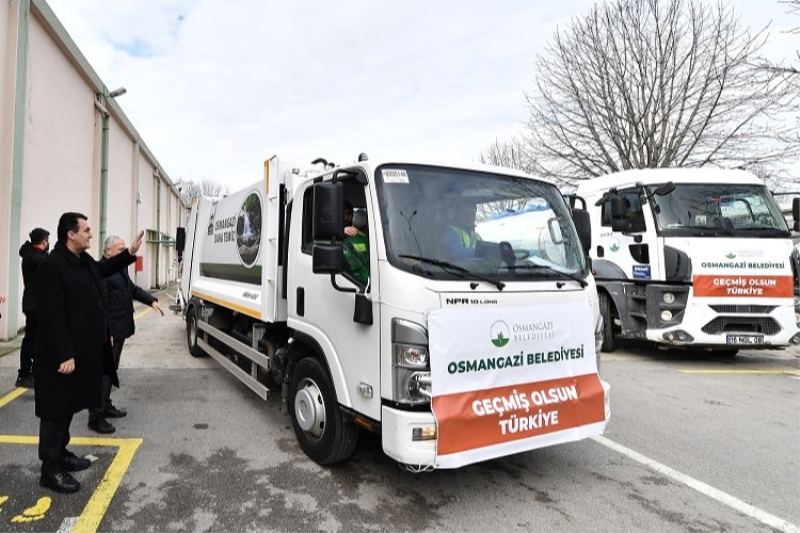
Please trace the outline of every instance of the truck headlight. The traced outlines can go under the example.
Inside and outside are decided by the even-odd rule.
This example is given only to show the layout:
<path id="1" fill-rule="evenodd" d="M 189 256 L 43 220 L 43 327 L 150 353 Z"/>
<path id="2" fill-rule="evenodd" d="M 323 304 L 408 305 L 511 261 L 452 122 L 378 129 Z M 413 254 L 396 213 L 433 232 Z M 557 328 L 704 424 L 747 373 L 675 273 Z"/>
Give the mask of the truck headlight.
<path id="1" fill-rule="evenodd" d="M 431 372 L 414 372 L 408 376 L 407 385 L 408 394 L 410 399 L 415 402 L 421 402 L 430 401 L 432 396 L 431 389 Z"/>
<path id="2" fill-rule="evenodd" d="M 429 361 L 428 351 L 427 346 L 410 345 L 397 343 L 395 344 L 396 364 L 406 367 L 421 368 L 427 368 Z"/>
<path id="3" fill-rule="evenodd" d="M 394 355 L 393 366 L 393 391 L 392 398 L 396 403 L 413 404 L 429 403 L 431 398 L 431 379 L 427 331 L 421 325 L 401 319 L 394 319 L 392 323 L 392 347 Z"/>

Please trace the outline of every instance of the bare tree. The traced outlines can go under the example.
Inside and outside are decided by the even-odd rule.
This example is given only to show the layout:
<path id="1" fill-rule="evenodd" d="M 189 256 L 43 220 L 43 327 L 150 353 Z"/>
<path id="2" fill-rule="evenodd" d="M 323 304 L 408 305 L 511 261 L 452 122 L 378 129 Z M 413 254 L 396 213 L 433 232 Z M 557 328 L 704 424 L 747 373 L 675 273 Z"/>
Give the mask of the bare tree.
<path id="1" fill-rule="evenodd" d="M 530 155 L 526 152 L 524 144 L 515 139 L 509 141 L 501 142 L 497 140 L 490 146 L 479 154 L 480 163 L 519 170 L 530 174 L 534 172 Z M 529 204 L 530 199 L 525 194 L 520 197 L 494 201 L 494 202 L 478 205 L 478 214 L 479 220 L 483 220 L 490 215 L 511 210 L 514 211 L 526 208 Z"/>
<path id="2" fill-rule="evenodd" d="M 530 155 L 526 151 L 525 146 L 516 139 L 503 142 L 497 140 L 490 146 L 481 152 L 479 156 L 479 161 L 484 164 L 516 169 L 525 172 L 531 172 L 532 168 L 531 159 Z"/>
<path id="3" fill-rule="evenodd" d="M 538 82 L 532 94 L 526 94 L 531 114 L 526 140 L 535 173 L 567 183 L 629 168 L 717 165 L 723 167 L 758 167 L 776 179 L 787 178 L 784 166 L 795 162 L 800 152 L 795 122 L 800 104 L 800 81 L 790 73 L 759 68 L 760 53 L 766 41 L 766 32 L 740 28 L 740 21 L 731 8 L 719 3 L 714 9 L 694 0 L 619 0 L 615 3 L 596 4 L 584 18 L 575 19 L 567 29 L 559 31 L 534 64 Z"/>
<path id="4" fill-rule="evenodd" d="M 229 191 L 227 184 L 219 182 L 210 178 L 202 178 L 196 181 L 194 180 L 183 180 L 176 182 L 176 186 L 179 190 L 181 196 L 189 205 L 194 198 L 202 196 L 214 197 L 227 195 Z"/>
<path id="5" fill-rule="evenodd" d="M 800 0 L 780 0 L 779 3 L 787 5 L 788 9 L 787 14 L 791 14 L 796 16 L 800 16 Z M 788 32 L 796 35 L 800 33 L 800 27 L 797 26 L 790 30 Z M 800 55 L 800 52 L 797 53 Z"/>
<path id="6" fill-rule="evenodd" d="M 777 64 L 764 60 L 763 59 L 760 65 L 762 69 L 781 72 L 792 74 L 800 75 L 800 70 L 798 67 L 790 65 L 783 61 Z M 785 4 L 789 6 L 787 13 L 793 15 L 800 16 L 800 0 L 779 0 L 778 4 Z M 800 35 L 800 27 L 795 27 L 785 31 L 785 33 L 796 35 Z M 795 59 L 800 61 L 800 51 L 797 50 Z"/>

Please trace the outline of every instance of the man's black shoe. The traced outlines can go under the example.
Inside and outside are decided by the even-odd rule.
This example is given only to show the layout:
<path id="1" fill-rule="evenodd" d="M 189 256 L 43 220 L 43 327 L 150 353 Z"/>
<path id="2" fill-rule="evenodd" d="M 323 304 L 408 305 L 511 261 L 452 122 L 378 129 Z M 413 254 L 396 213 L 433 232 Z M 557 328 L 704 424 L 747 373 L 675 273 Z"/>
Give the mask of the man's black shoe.
<path id="1" fill-rule="evenodd" d="M 52 473 L 42 473 L 39 482 L 40 486 L 53 490 L 60 493 L 70 493 L 78 491 L 80 487 L 80 483 L 70 474 L 65 471 Z"/>
<path id="2" fill-rule="evenodd" d="M 103 418 L 97 418 L 95 419 L 90 419 L 88 423 L 89 429 L 101 434 L 109 434 L 115 432 L 115 427 Z"/>
<path id="3" fill-rule="evenodd" d="M 68 472 L 72 472 L 84 470 L 91 466 L 91 461 L 87 459 L 68 452 L 69 453 L 62 458 L 61 462 L 64 467 Z"/>
<path id="4" fill-rule="evenodd" d="M 105 417 L 110 418 L 121 418 L 127 416 L 127 410 L 123 408 L 116 408 L 113 404 L 109 404 L 109 406 L 104 410 Z"/>
<path id="5" fill-rule="evenodd" d="M 34 389 L 34 377 L 30 374 L 25 375 L 19 375 L 15 383 L 15 387 L 22 387 L 30 389 Z"/>

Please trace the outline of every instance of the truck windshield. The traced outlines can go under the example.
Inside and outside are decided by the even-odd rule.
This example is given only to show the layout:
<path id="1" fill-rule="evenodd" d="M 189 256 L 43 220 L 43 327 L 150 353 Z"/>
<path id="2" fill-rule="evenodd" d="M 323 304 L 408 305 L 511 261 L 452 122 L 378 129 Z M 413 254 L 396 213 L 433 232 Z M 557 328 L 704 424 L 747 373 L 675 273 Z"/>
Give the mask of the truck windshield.
<path id="1" fill-rule="evenodd" d="M 485 172 L 429 166 L 392 164 L 378 167 L 375 178 L 379 199 L 388 259 L 395 267 L 422 276 L 438 279 L 470 279 L 496 282 L 500 290 L 504 285 L 502 281 L 545 278 L 582 281 L 587 274 L 587 266 L 568 207 L 556 187 L 548 183 L 528 178 Z"/>
<path id="2" fill-rule="evenodd" d="M 790 234 L 784 216 L 766 186 L 758 185 L 717 183 L 713 184 L 684 184 L 676 183 L 674 191 L 663 196 L 652 196 L 654 214 L 660 235 L 669 236 L 695 236 L 708 237 L 733 235 L 738 236 L 787 238 Z M 652 194 L 656 187 L 650 187 L 647 194 Z"/>

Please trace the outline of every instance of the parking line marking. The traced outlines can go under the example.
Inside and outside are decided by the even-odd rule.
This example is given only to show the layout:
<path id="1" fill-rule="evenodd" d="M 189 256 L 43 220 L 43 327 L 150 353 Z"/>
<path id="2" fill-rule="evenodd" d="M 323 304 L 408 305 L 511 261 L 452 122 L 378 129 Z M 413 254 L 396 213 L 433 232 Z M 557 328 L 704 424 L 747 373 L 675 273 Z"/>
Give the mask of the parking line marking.
<path id="1" fill-rule="evenodd" d="M 134 320 L 136 320 L 142 316 L 143 315 L 151 311 L 152 311 L 152 307 L 148 307 L 146 308 L 135 315 L 133 316 Z"/>
<path id="2" fill-rule="evenodd" d="M 56 533 L 72 533 L 73 529 L 78 517 L 68 517 L 63 520 Z"/>
<path id="3" fill-rule="evenodd" d="M 142 316 L 143 315 L 153 310 L 153 308 L 149 306 L 147 306 L 147 307 L 138 313 L 134 315 L 133 319 L 136 320 Z M 161 299 L 157 299 L 158 303 L 161 304 Z"/>
<path id="4" fill-rule="evenodd" d="M 751 517 L 768 526 L 785 533 L 800 533 L 800 527 L 749 504 L 733 496 L 645 456 L 602 436 L 589 437 L 596 442 L 648 467 L 705 495 L 741 513 Z"/>
<path id="5" fill-rule="evenodd" d="M 30 389 L 18 387 L 7 394 L 0 399 L 0 408 L 1 408 L 23 394 Z"/>
<path id="6" fill-rule="evenodd" d="M 72 437 L 69 444 L 74 445 L 101 446 L 117 447 L 118 451 L 83 510 L 70 529 L 63 531 L 71 531 L 75 533 L 93 533 L 97 531 L 98 527 L 134 456 L 139 447 L 143 442 L 142 438 Z M 0 444 L 38 444 L 38 437 L 14 435 L 0 435 Z M 66 523 L 69 518 L 64 521 L 59 531 L 66 527 L 70 527 Z"/>
<path id="7" fill-rule="evenodd" d="M 693 374 L 773 374 L 800 375 L 800 370 L 792 370 L 788 369 L 778 370 L 722 370 L 708 369 L 702 370 L 678 370 L 682 373 Z"/>

